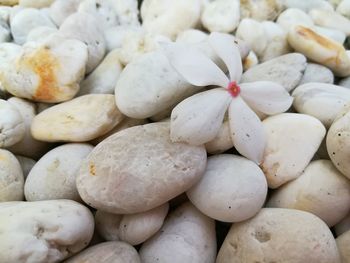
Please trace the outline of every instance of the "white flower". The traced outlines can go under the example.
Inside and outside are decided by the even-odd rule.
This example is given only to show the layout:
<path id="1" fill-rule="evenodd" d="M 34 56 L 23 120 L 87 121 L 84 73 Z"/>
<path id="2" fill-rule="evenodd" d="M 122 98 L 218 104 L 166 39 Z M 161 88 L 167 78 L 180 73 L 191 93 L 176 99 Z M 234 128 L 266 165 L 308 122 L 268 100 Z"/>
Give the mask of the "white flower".
<path id="1" fill-rule="evenodd" d="M 188 46 L 175 43 L 169 43 L 165 45 L 163 50 L 173 67 L 190 83 L 196 86 L 206 86 L 213 85 L 221 87 L 196 94 L 179 103 L 173 110 L 171 116 L 171 138 L 173 142 L 186 142 L 193 145 L 200 145 L 210 141 L 215 138 L 222 124 L 226 110 L 228 112 L 231 135 L 236 150 L 241 154 L 259 164 L 262 160 L 266 139 L 264 130 L 261 121 L 254 111 L 258 111 L 270 115 L 284 112 L 291 106 L 293 99 L 282 86 L 274 82 L 262 81 L 238 84 L 242 75 L 242 62 L 238 48 L 234 41 L 233 36 L 221 33 L 210 33 L 209 42 L 214 51 L 225 63 L 229 72 L 229 77 L 212 61 L 201 52 Z"/>

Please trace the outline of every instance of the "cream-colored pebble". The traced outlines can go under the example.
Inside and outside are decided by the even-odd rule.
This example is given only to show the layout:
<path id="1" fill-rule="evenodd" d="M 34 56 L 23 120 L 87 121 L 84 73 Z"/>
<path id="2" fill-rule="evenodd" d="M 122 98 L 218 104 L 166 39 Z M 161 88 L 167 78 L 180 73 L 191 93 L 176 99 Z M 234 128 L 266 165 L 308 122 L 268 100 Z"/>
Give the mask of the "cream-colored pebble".
<path id="1" fill-rule="evenodd" d="M 350 0 L 342 0 L 339 4 L 336 9 L 336 12 L 340 14 L 349 19 L 350 19 Z"/>
<path id="2" fill-rule="evenodd" d="M 260 211 L 258 215 L 251 219 L 240 223 L 234 224 L 227 235 L 216 260 L 217 263 L 236 263 L 259 262 L 263 259 L 263 262 L 286 262 L 295 263 L 299 262 L 318 263 L 341 263 L 335 240 L 330 230 L 324 222 L 312 214 L 307 212 L 291 209 L 265 208 Z"/>
<path id="3" fill-rule="evenodd" d="M 348 213 L 343 219 L 334 226 L 334 230 L 336 235 L 339 236 L 344 233 L 350 230 L 350 214 Z"/>
<path id="4" fill-rule="evenodd" d="M 316 32 L 309 28 L 301 26 L 296 26 L 289 30 L 288 37 L 288 41 L 291 46 L 297 51 L 303 54 L 312 60 L 331 69 L 336 76 L 350 76 L 350 59 L 342 45 L 335 41 L 318 34 Z"/>
<path id="5" fill-rule="evenodd" d="M 24 138 L 25 134 L 25 123 L 23 118 L 19 110 L 13 105 L 10 102 L 0 99 L 0 147 L 2 148 L 11 146 L 19 142 Z"/>
<path id="6" fill-rule="evenodd" d="M 68 200 L 53 200 L 49 201 L 27 202 L 10 202 L 0 203 L 0 239 L 0 262 L 32 263 L 33 262 L 38 263 L 59 262 L 80 251 L 87 246 L 93 234 L 94 224 L 93 217 L 88 208 L 76 202 Z"/>
<path id="7" fill-rule="evenodd" d="M 93 148 L 91 145 L 85 144 L 74 143 L 72 144 L 66 144 L 55 148 L 44 155 L 31 170 L 26 180 L 24 188 L 26 200 L 29 201 L 52 200 L 59 199 L 66 199 L 78 201 L 81 201 L 80 197 L 76 188 L 76 177 L 79 171 L 80 166 L 84 158 L 91 152 Z"/>
<path id="8" fill-rule="evenodd" d="M 161 262 L 164 263 L 182 263 L 186 262 L 197 263 L 211 263 L 215 261 L 216 251 L 216 247 L 215 224 L 213 220 L 200 213 L 194 206 L 187 202 L 169 214 L 169 215 L 160 231 L 153 237 L 144 243 L 140 250 L 140 256 L 143 263 Z"/>
<path id="9" fill-rule="evenodd" d="M 205 144 L 206 149 L 208 153 L 213 154 L 218 154 L 223 152 L 233 147 L 234 146 L 231 137 L 230 129 L 228 120 L 225 120 L 221 126 L 218 133 L 214 139 Z"/>
<path id="10" fill-rule="evenodd" d="M 284 7 L 283 1 L 279 0 L 258 0 L 260 1 L 252 0 L 243 0 L 245 1 L 240 1 L 241 3 L 240 13 L 242 18 L 251 18 L 260 21 L 269 20 L 273 21 L 282 11 Z"/>
<path id="11" fill-rule="evenodd" d="M 303 12 L 308 12 L 314 9 L 320 9 L 328 11 L 332 11 L 334 10 L 333 6 L 328 2 L 330 1 L 322 0 L 306 0 L 308 1 L 300 0 L 283 0 L 284 5 L 288 8 L 295 8 L 305 11 Z"/>
<path id="12" fill-rule="evenodd" d="M 55 0 L 53 4 L 50 6 L 49 11 L 50 17 L 54 22 L 57 26 L 60 26 L 64 21 L 67 17 L 76 12 L 81 1 L 82 0 Z"/>
<path id="13" fill-rule="evenodd" d="M 207 169 L 203 176 L 187 193 L 190 200 L 202 213 L 214 219 L 226 222 L 240 222 L 252 217 L 259 212 L 265 201 L 267 193 L 267 182 L 261 169 L 253 162 L 242 157 L 226 154 L 212 156 L 208 160 Z"/>
<path id="14" fill-rule="evenodd" d="M 307 166 L 318 149 L 326 133 L 326 129 L 319 120 L 308 115 L 291 113 L 285 113 L 266 118 L 263 123 L 267 137 L 267 143 L 263 159 L 261 166 L 266 176 L 269 187 L 274 189 L 290 181 L 299 177 Z"/>
<path id="15" fill-rule="evenodd" d="M 33 121 L 31 128 L 32 135 L 36 139 L 44 141 L 53 142 L 61 141 L 80 142 L 88 141 L 98 137 L 106 133 L 112 129 L 123 120 L 124 116 L 119 111 L 115 104 L 114 95 L 108 94 L 91 94 L 79 97 L 67 102 L 56 105 L 45 110 L 36 116 Z"/>
<path id="16" fill-rule="evenodd" d="M 329 128 L 339 113 L 343 108 L 346 104 L 350 102 L 350 90 L 342 87 L 330 84 L 322 83 L 308 83 L 298 87 L 293 91 L 293 95 L 294 99 L 293 105 L 297 112 L 310 115 L 320 120 L 326 128 Z"/>
<path id="17" fill-rule="evenodd" d="M 95 262 L 104 263 L 142 263 L 136 249 L 127 243 L 123 242 L 102 242 L 102 243 L 92 246 L 86 249 L 74 256 L 63 262 L 64 263 L 97 263 Z"/>
<path id="18" fill-rule="evenodd" d="M 0 0 L 0 5 L 10 6 L 17 5 L 19 1 L 20 0 Z"/>
<path id="19" fill-rule="evenodd" d="M 350 209 L 350 181 L 335 168 L 330 160 L 317 160 L 312 162 L 306 167 L 304 172 L 296 179 L 288 183 L 274 192 L 268 201 L 267 206 L 271 207 L 297 209 L 312 213 L 324 221 L 327 225 L 331 227 L 338 223 L 341 219 L 345 217 Z"/>
<path id="20" fill-rule="evenodd" d="M 36 163 L 36 161 L 30 158 L 24 156 L 16 155 L 16 157 L 19 162 L 21 166 L 24 178 L 24 180 L 26 179 L 29 173 Z"/>
<path id="21" fill-rule="evenodd" d="M 205 5 L 201 17 L 201 21 L 203 25 L 208 31 L 213 32 L 223 32 L 228 33 L 234 31 L 238 25 L 240 18 L 240 0 L 218 0 L 216 1 L 210 2 Z"/>
<path id="22" fill-rule="evenodd" d="M 77 180 L 77 187 L 80 195 L 85 202 L 98 209 L 108 212 L 120 214 L 127 214 L 144 212 L 160 205 L 189 189 L 204 173 L 207 158 L 205 148 L 201 146 L 192 146 L 182 143 L 172 143 L 170 139 L 169 123 L 155 123 L 132 127 L 121 131 L 111 136 L 96 146 L 89 156 L 83 161 Z M 142 203 L 138 200 L 148 200 Z"/>
<path id="23" fill-rule="evenodd" d="M 334 84 L 334 75 L 331 70 L 324 66 L 314 63 L 308 63 L 303 76 L 299 84 L 300 85 L 313 82 Z"/>
<path id="24" fill-rule="evenodd" d="M 40 27 L 36 27 L 33 29 L 28 33 L 26 41 L 29 42 L 37 42 L 44 41 L 52 35 L 58 32 L 58 29 L 56 28 L 45 26 L 38 26 Z"/>
<path id="25" fill-rule="evenodd" d="M 283 12 L 281 13 L 276 22 L 278 24 L 287 32 L 294 26 L 298 25 L 302 25 L 308 27 L 313 27 L 314 25 L 313 21 L 308 15 L 308 14 L 301 10 L 296 8 L 288 8 Z"/>
<path id="26" fill-rule="evenodd" d="M 337 237 L 336 241 L 341 257 L 341 262 L 344 263 L 349 263 L 350 261 L 350 253 L 348 247 L 349 249 L 350 241 L 350 231 L 348 231 Z"/>
<path id="27" fill-rule="evenodd" d="M 341 31 L 334 29 L 328 28 L 326 27 L 314 26 L 313 29 L 315 32 L 319 34 L 338 42 L 341 44 L 343 44 L 344 43 L 346 39 L 346 34 Z"/>
<path id="28" fill-rule="evenodd" d="M 122 66 L 120 62 L 119 54 L 119 50 L 114 50 L 107 54 L 106 56 L 96 69 L 83 80 L 80 85 L 80 90 L 78 96 L 89 94 L 113 94 L 115 87 L 117 81 L 122 70 Z"/>
<path id="29" fill-rule="evenodd" d="M 41 8 L 48 7 L 56 0 L 19 0 L 19 5 L 25 7 Z"/>
<path id="30" fill-rule="evenodd" d="M 0 202 L 15 201 L 19 201 L 23 200 L 23 196 L 24 178 L 22 170 L 20 164 L 14 155 L 10 152 L 6 150 L 0 149 Z"/>
<path id="31" fill-rule="evenodd" d="M 336 12 L 318 9 L 313 9 L 315 10 L 311 10 L 309 14 L 310 16 L 313 20 L 316 25 L 322 26 L 330 28 L 336 29 L 343 32 L 348 36 L 350 35 L 350 20 Z"/>
<path id="32" fill-rule="evenodd" d="M 175 1 L 169 0 L 143 0 L 141 7 L 141 15 L 143 23 L 143 27 L 152 34 L 157 35 L 159 34 L 164 35 L 174 40 L 178 34 L 185 30 L 190 28 L 194 28 L 200 21 L 201 5 L 201 0 L 179 0 Z"/>

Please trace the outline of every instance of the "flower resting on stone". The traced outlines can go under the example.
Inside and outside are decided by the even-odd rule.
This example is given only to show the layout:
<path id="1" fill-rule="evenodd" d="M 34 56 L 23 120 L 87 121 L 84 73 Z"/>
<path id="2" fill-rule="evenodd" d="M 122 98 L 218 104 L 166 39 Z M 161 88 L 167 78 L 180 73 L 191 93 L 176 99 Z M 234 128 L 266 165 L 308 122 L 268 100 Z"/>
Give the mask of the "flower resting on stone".
<path id="1" fill-rule="evenodd" d="M 214 139 L 222 124 L 226 112 L 228 111 L 229 122 L 232 140 L 235 147 L 238 152 L 249 159 L 259 164 L 261 163 L 266 142 L 265 133 L 261 121 L 255 112 L 260 112 L 268 115 L 272 115 L 284 112 L 291 106 L 293 99 L 281 85 L 271 81 L 261 81 L 238 84 L 242 75 L 242 63 L 238 47 L 234 42 L 234 36 L 215 32 L 210 34 L 208 41 L 217 56 L 225 63 L 229 73 L 229 77 L 209 58 L 196 49 L 176 43 L 169 43 L 164 46 L 163 50 L 172 65 L 184 79 L 193 85 L 201 87 L 213 85 L 221 87 L 195 94 L 181 102 L 173 109 L 171 116 L 171 141 L 176 142 L 186 142 L 193 145 L 201 145 Z"/>

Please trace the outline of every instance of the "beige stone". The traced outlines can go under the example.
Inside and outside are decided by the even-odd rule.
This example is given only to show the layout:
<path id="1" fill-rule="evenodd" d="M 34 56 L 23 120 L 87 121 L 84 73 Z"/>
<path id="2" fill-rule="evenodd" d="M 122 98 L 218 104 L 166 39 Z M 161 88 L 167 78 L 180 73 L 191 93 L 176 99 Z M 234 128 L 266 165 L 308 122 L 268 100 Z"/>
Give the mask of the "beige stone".
<path id="1" fill-rule="evenodd" d="M 109 137 L 98 145 L 94 149 L 82 165 L 77 180 L 77 188 L 82 199 L 90 205 L 101 210 L 118 214 L 127 214 L 147 211 L 160 205 L 189 189 L 203 175 L 206 164 L 206 152 L 203 146 L 192 146 L 182 143 L 171 143 L 170 138 L 169 123 L 154 123 L 129 128 L 121 131 Z M 138 200 L 147 200 L 142 203 Z"/>
<path id="2" fill-rule="evenodd" d="M 252 0 L 244 0 L 242 1 L 241 2 L 241 7 L 240 11 L 243 18 L 251 18 L 259 21 L 270 20 L 275 20 L 276 17 L 282 12 L 283 8 L 283 1 L 279 0 L 258 0 L 260 1 Z"/>
<path id="3" fill-rule="evenodd" d="M 341 262 L 344 263 L 349 263 L 350 261 L 350 254 L 349 250 L 350 240 L 350 231 L 348 231 L 337 237 L 336 241 L 341 257 Z"/>
<path id="4" fill-rule="evenodd" d="M 63 141 L 76 142 L 82 142 L 94 139 L 106 133 L 112 129 L 123 120 L 124 116 L 119 111 L 115 104 L 114 95 L 108 94 L 92 94 L 79 97 L 67 102 L 56 105 L 45 110 L 36 116 L 33 120 L 31 131 L 34 138 L 39 140 L 51 142 Z"/>

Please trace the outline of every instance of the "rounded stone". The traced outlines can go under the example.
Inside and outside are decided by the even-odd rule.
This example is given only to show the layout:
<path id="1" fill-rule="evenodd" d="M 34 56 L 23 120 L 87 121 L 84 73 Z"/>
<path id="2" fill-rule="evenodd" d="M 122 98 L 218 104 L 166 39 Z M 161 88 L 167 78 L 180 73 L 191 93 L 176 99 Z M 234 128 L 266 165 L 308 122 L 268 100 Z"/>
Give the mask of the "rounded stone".
<path id="1" fill-rule="evenodd" d="M 194 183 L 198 181 L 205 171 L 207 157 L 204 146 L 192 146 L 182 143 L 172 143 L 170 139 L 169 123 L 153 123 L 141 126 L 137 126 L 123 130 L 109 137 L 100 143 L 95 148 L 82 164 L 77 180 L 77 188 L 83 200 L 93 207 L 108 212 L 119 214 L 127 214 L 147 211 L 160 205 L 189 189 Z"/>
<path id="2" fill-rule="evenodd" d="M 66 144 L 55 148 L 44 155 L 35 165 L 30 172 L 26 180 L 24 188 L 26 200 L 31 201 L 62 199 L 76 200 L 74 201 L 81 201 L 80 197 L 76 188 L 75 181 L 81 164 L 83 160 L 92 150 L 93 146 L 86 144 L 73 143 L 71 144 Z"/>
<path id="3" fill-rule="evenodd" d="M 350 209 L 350 181 L 345 177 L 335 168 L 330 160 L 317 160 L 310 163 L 306 168 L 303 174 L 296 179 L 288 183 L 274 192 L 268 202 L 266 206 L 271 207 L 297 209 L 312 213 L 321 219 L 331 227 L 338 223 L 341 219 L 345 217 Z"/>
<path id="4" fill-rule="evenodd" d="M 261 258 L 266 262 L 282 262 L 297 263 L 301 262 L 318 263 L 341 263 L 335 240 L 331 232 L 325 223 L 317 217 L 309 213 L 291 209 L 263 208 L 258 215 L 251 219 L 234 225 L 230 230 L 219 252 L 216 263 L 234 263 L 261 262 Z"/>
<path id="5" fill-rule="evenodd" d="M 207 169 L 200 181 L 193 186 L 187 193 L 190 200 L 202 213 L 214 219 L 226 222 L 237 222 L 245 220 L 257 214 L 263 205 L 267 194 L 267 183 L 264 175 L 261 169 L 253 162 L 245 158 L 238 156 L 226 154 L 211 156 L 208 160 Z"/>

